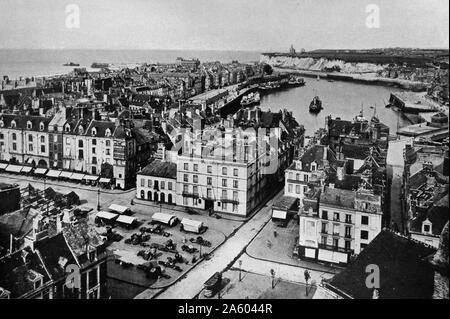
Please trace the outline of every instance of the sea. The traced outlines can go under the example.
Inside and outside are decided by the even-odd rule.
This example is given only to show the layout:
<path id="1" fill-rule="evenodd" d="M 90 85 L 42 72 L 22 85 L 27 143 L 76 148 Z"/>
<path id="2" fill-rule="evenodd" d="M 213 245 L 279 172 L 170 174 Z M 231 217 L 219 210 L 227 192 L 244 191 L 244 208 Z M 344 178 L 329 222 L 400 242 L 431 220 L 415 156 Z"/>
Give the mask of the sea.
<path id="1" fill-rule="evenodd" d="M 400 90 L 392 87 L 370 85 L 338 81 L 330 82 L 325 79 L 305 78 L 307 84 L 303 87 L 292 88 L 270 94 L 262 97 L 260 107 L 264 110 L 278 111 L 285 108 L 293 114 L 300 124 L 304 125 L 307 134 L 312 134 L 318 129 L 325 125 L 325 117 L 329 115 L 351 120 L 362 110 L 364 115 L 369 118 L 376 114 L 382 122 L 390 127 L 391 134 L 395 134 L 397 128 L 411 123 L 399 113 L 385 106 L 391 93 Z M 67 67 L 62 64 L 70 62 L 78 63 L 89 70 L 93 62 L 121 64 L 154 63 L 174 63 L 177 57 L 182 57 L 186 59 L 197 58 L 202 62 L 218 61 L 226 63 L 235 60 L 242 62 L 254 62 L 259 61 L 260 53 L 247 51 L 193 51 L 171 50 L 11 50 L 0 50 L 0 76 L 8 75 L 10 79 L 35 76 L 48 76 L 69 73 L 74 67 Z M 322 100 L 324 109 L 318 114 L 309 114 L 308 109 L 311 100 L 317 95 Z"/>
<path id="2" fill-rule="evenodd" d="M 178 56 L 186 59 L 197 58 L 202 62 L 209 62 L 218 61 L 226 63 L 235 60 L 245 63 L 250 62 L 257 62 L 260 58 L 260 53 L 251 51 L 204 51 L 182 50 L 41 50 L 7 49 L 0 49 L 0 77 L 6 75 L 11 79 L 15 79 L 35 76 L 35 77 L 65 74 L 73 70 L 74 67 L 68 66 L 63 66 L 63 64 L 71 62 L 80 64 L 80 67 L 86 67 L 89 71 L 92 62 L 120 64 L 161 63 L 175 63 Z"/>

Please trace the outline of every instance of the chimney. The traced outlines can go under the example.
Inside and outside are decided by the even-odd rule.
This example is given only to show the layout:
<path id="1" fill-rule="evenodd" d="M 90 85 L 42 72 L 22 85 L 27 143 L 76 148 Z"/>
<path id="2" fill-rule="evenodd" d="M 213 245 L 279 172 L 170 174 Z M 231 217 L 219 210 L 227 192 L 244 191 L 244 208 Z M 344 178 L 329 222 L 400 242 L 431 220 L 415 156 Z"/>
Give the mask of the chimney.
<path id="1" fill-rule="evenodd" d="M 341 165 L 341 167 L 337 167 L 337 178 L 340 182 L 341 181 L 344 179 L 344 169 Z"/>
<path id="2" fill-rule="evenodd" d="M 62 223 L 62 216 L 64 215 L 60 214 L 56 216 L 56 231 L 58 234 L 62 232 L 63 228 Z"/>

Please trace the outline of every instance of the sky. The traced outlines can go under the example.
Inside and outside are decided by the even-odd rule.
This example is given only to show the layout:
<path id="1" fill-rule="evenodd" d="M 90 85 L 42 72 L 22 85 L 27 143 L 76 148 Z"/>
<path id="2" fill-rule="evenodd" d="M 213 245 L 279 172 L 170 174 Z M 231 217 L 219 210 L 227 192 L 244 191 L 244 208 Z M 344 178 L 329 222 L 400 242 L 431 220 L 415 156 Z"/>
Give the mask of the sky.
<path id="1" fill-rule="evenodd" d="M 350 49 L 394 47 L 449 48 L 449 0 L 126 0 L 0 0 L 0 48 L 55 49 L 154 49 L 209 50 L 286 51 L 292 43 L 296 49 Z M 374 11 L 365 12 L 370 3 L 379 7 L 379 27 L 369 28 L 365 22 Z M 79 8 L 79 28 L 75 22 L 73 9 L 66 13 L 66 7 L 73 4 Z"/>

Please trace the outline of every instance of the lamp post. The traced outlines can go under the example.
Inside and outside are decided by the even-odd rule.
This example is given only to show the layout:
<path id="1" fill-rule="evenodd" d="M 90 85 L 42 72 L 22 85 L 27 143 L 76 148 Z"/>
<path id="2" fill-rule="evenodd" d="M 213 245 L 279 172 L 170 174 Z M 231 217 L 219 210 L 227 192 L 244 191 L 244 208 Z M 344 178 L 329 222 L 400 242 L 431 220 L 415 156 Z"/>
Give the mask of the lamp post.
<path id="1" fill-rule="evenodd" d="M 240 260 L 238 261 L 239 267 L 239 282 L 243 281 L 242 280 L 241 276 L 242 266 L 242 260 Z"/>
<path id="2" fill-rule="evenodd" d="M 270 271 L 272 281 L 271 286 L 272 284 L 272 289 L 274 289 L 275 273 L 275 272 L 272 268 Z"/>
<path id="3" fill-rule="evenodd" d="M 98 193 L 97 200 L 97 211 L 100 211 L 100 186 L 98 189 L 97 195 Z"/>

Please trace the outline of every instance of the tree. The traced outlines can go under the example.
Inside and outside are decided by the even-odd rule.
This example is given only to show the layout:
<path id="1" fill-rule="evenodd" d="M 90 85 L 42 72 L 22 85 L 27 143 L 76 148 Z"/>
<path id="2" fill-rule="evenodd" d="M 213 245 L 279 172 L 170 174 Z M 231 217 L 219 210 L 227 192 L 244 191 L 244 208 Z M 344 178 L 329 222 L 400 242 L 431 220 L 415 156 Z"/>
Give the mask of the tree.
<path id="1" fill-rule="evenodd" d="M 263 72 L 268 75 L 271 75 L 273 73 L 273 69 L 271 65 L 267 64 L 264 64 L 263 68 Z"/>

